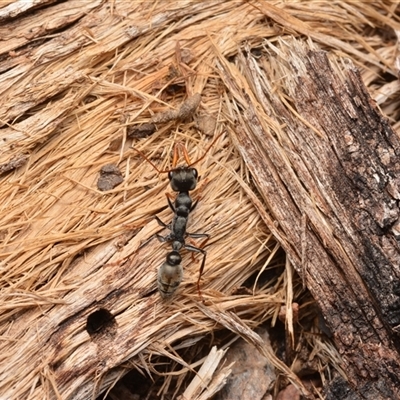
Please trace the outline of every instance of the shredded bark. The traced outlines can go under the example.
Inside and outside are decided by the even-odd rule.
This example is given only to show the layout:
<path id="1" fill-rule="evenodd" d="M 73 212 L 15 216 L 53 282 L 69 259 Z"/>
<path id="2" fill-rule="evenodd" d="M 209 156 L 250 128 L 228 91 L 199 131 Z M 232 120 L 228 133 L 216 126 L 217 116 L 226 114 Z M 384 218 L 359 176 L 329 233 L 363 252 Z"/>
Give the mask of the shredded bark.
<path id="1" fill-rule="evenodd" d="M 309 398 L 385 398 L 398 395 L 398 290 L 399 185 L 398 172 L 399 100 L 399 20 L 397 3 L 385 1 L 361 2 L 214 1 L 74 1 L 35 0 L 22 2 L 3 1 L 0 8 L 0 239 L 0 361 L 0 398 L 85 399 L 115 395 L 113 388 L 136 395 L 124 382 L 135 370 L 148 385 L 147 397 L 208 399 L 223 387 L 233 370 L 223 362 L 229 342 L 240 337 L 252 345 L 275 367 L 278 377 L 267 395 L 275 395 L 286 386 Z M 162 300 L 156 290 L 156 274 L 170 248 L 153 237 L 162 231 L 154 215 L 169 223 L 173 214 L 164 195 L 170 191 L 166 172 L 171 167 L 174 144 L 183 143 L 201 178 L 192 196 L 199 203 L 189 216 L 188 232 L 208 233 L 206 266 L 201 280 L 202 304 L 196 289 L 200 258 L 183 253 L 184 279 L 171 301 Z M 118 165 L 123 182 L 104 193 L 96 188 L 101 167 L 109 164 Z M 254 330 L 263 324 L 277 331 L 277 343 L 264 341 Z M 332 332 L 332 341 L 324 333 L 321 317 Z M 278 321 L 282 305 L 285 309 L 285 323 Z M 200 239 L 192 238 L 195 246 L 202 246 Z M 312 373 L 312 384 L 303 376 Z"/>

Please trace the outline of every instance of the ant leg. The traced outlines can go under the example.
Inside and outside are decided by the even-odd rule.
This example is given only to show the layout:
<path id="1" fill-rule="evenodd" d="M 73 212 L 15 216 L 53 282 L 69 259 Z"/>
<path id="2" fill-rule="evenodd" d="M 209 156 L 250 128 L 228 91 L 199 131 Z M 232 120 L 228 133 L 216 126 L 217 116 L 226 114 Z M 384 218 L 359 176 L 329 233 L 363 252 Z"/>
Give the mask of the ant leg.
<path id="1" fill-rule="evenodd" d="M 200 238 L 204 237 L 205 239 L 200 245 L 199 247 L 196 247 L 193 245 L 191 245 L 191 249 L 192 248 L 194 247 L 200 250 L 205 246 L 208 241 L 210 236 L 207 234 L 199 234 L 201 233 L 195 234 L 190 234 L 189 232 L 188 236 L 191 237 L 196 238 Z M 195 260 L 194 254 L 195 250 L 192 249 L 191 258 L 192 262 L 196 261 Z M 193 243 L 191 240 L 189 241 L 192 243 Z"/>
<path id="2" fill-rule="evenodd" d="M 166 193 L 167 200 L 170 207 L 175 214 L 175 208 L 170 198 L 168 193 Z"/>
<path id="3" fill-rule="evenodd" d="M 187 236 L 191 238 L 201 238 L 205 237 L 207 239 L 201 243 L 201 247 L 203 247 L 207 242 L 209 238 L 209 236 L 208 234 L 194 233 L 188 233 L 187 231 L 186 236 Z M 192 252 L 196 250 L 192 250 L 191 257 L 193 263 L 195 260 L 194 253 Z M 196 248 L 198 248 L 192 245 L 187 245 Z M 190 240 L 191 244 L 192 243 L 194 242 Z"/>
<path id="4" fill-rule="evenodd" d="M 157 216 L 155 216 L 155 218 L 160 226 L 164 227 L 165 228 L 170 229 L 170 225 L 169 225 L 165 223 Z"/>
<path id="5" fill-rule="evenodd" d="M 184 244 L 184 248 L 189 251 L 194 252 L 205 254 L 206 252 L 206 251 L 198 247 L 193 246 L 193 245 L 188 244 Z"/>
<path id="6" fill-rule="evenodd" d="M 209 234 L 201 233 L 192 233 L 186 232 L 186 236 L 193 238 L 202 238 L 204 237 L 208 239 L 210 235 Z"/>
<path id="7" fill-rule="evenodd" d="M 197 199 L 193 204 L 190 209 L 190 212 L 192 212 L 195 208 L 197 205 L 199 201 L 199 199 Z"/>
<path id="8" fill-rule="evenodd" d="M 199 296 L 202 302 L 205 303 L 204 299 L 201 293 L 200 287 L 200 283 L 201 279 L 204 269 L 206 258 L 206 252 L 203 253 L 203 259 L 200 268 L 199 275 L 197 283 L 197 288 Z"/>
<path id="9" fill-rule="evenodd" d="M 170 234 L 166 236 L 165 237 L 158 234 L 156 234 L 156 236 L 160 242 L 168 242 L 171 240 L 171 236 Z M 170 230 L 171 230 L 171 226 L 167 224 L 166 224 L 157 216 L 155 216 L 155 218 L 160 226 L 161 226 Z"/>
<path id="10" fill-rule="evenodd" d="M 169 237 L 167 236 L 165 236 L 165 237 L 158 234 L 156 234 L 157 239 L 161 242 L 164 243 L 169 241 Z"/>
<path id="11" fill-rule="evenodd" d="M 203 255 L 203 259 L 200 268 L 199 277 L 197 283 L 197 287 L 199 295 L 199 296 L 204 304 L 204 300 L 201 293 L 200 288 L 200 280 L 204 269 L 206 258 L 206 251 L 200 248 L 190 245 L 185 244 L 184 248 L 189 251 L 201 253 Z"/>

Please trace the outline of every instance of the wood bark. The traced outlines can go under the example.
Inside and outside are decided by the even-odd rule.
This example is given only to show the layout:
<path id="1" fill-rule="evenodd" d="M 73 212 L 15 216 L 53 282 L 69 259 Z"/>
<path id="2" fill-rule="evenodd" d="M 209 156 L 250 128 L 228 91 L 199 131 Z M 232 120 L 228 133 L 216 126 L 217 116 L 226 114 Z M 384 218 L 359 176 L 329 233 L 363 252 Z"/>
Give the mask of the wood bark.
<path id="1" fill-rule="evenodd" d="M 297 41 L 288 43 L 281 41 L 280 46 L 272 48 L 269 56 L 254 55 L 249 50 L 238 57 L 238 70 L 234 70 L 221 59 L 220 70 L 236 106 L 231 110 L 236 120 L 231 132 L 241 153 L 251 172 L 258 190 L 267 205 L 267 212 L 254 195 L 253 199 L 271 230 L 280 241 L 290 259 L 316 300 L 345 363 L 345 368 L 352 390 L 327 388 L 327 398 L 354 398 L 373 399 L 400 398 L 399 283 L 399 233 L 400 167 L 398 161 L 400 150 L 400 140 L 373 102 L 361 79 L 357 69 L 349 60 L 329 60 L 327 53 L 310 48 Z"/>
<path id="2" fill-rule="evenodd" d="M 387 37 L 388 30 L 400 31 L 394 15 L 397 7 L 384 1 L 357 3 L 323 1 L 318 10 L 307 2 L 230 1 L 220 0 L 192 2 L 101 1 L 3 0 L 0 7 L 0 134 L 0 223 L 0 364 L 8 367 L 0 369 L 0 398 L 61 399 L 92 398 L 106 391 L 132 367 L 151 375 L 159 368 L 159 357 L 167 357 L 191 372 L 192 348 L 203 337 L 222 327 L 246 339 L 298 388 L 303 384 L 252 329 L 275 318 L 281 304 L 291 302 L 285 288 L 263 287 L 253 293 L 236 289 L 266 266 L 279 246 L 260 222 L 260 213 L 319 302 L 345 358 L 349 378 L 362 397 L 396 397 L 397 356 L 394 342 L 397 337 L 397 274 L 396 212 L 397 188 L 393 158 L 398 153 L 396 140 L 380 114 L 371 114 L 367 93 L 339 71 L 346 68 L 356 82 L 360 81 L 352 66 L 331 69 L 302 51 L 298 43 L 287 46 L 278 40 L 289 33 L 314 40 L 326 49 L 346 53 L 378 75 L 390 69 L 397 54 Z M 160 229 L 153 216 L 169 221 L 172 215 L 165 198 L 167 175 L 156 176 L 154 169 L 130 150 L 140 137 L 134 133 L 133 143 L 126 137 L 153 121 L 152 116 L 179 109 L 182 100 L 198 92 L 202 97 L 196 124 L 159 122 L 156 140 L 149 139 L 141 150 L 160 165 L 168 162 L 175 140 L 186 142 L 192 161 L 204 155 L 209 134 L 225 131 L 224 123 L 236 114 L 237 144 L 249 165 L 269 207 L 269 213 L 253 191 L 248 191 L 259 213 L 242 193 L 244 167 L 224 134 L 197 165 L 202 177 L 195 199 L 202 199 L 190 218 L 190 232 L 208 232 L 207 261 L 202 280 L 202 295 L 211 301 L 205 306 L 199 303 L 196 287 L 199 264 L 186 253 L 184 260 L 185 277 L 171 303 L 163 302 L 155 292 L 157 268 L 164 262 L 168 247 L 150 239 Z M 100 193 L 95 188 L 101 166 L 112 163 L 121 167 L 126 181 L 112 192 Z M 370 159 L 363 146 L 381 156 L 381 170 L 354 173 L 355 157 Z M 371 138 L 358 139 L 363 123 L 389 135 L 383 147 L 371 148 Z M 357 397 L 338 379 L 327 396 L 333 398 Z M 215 60 L 221 61 L 221 75 L 232 99 L 224 98 L 225 88 L 216 77 Z M 333 366 L 322 351 L 313 358 L 323 361 L 325 377 Z M 350 118 L 337 121 L 331 115 L 354 107 Z M 369 198 L 376 175 L 387 192 L 384 204 L 380 185 Z M 390 96 L 397 89 L 390 84 L 378 86 L 382 96 Z M 167 397 L 169 381 L 176 371 L 172 365 L 160 395 Z M 253 49 L 237 58 L 237 48 L 248 41 Z M 207 392 L 222 382 L 228 373 L 222 371 Z M 164 91 L 166 82 L 180 83 L 171 92 Z M 206 382 L 204 374 L 196 373 L 198 386 Z M 201 128 L 201 120 L 211 122 L 211 128 Z M 261 53 L 272 43 L 270 56 Z"/>

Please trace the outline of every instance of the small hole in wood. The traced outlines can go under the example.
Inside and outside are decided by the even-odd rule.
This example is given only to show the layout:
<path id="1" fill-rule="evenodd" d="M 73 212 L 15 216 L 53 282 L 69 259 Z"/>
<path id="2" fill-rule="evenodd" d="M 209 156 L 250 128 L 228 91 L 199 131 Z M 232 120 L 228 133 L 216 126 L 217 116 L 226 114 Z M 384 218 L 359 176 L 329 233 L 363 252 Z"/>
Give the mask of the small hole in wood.
<path id="1" fill-rule="evenodd" d="M 117 324 L 114 317 L 107 309 L 101 308 L 88 316 L 87 320 L 86 329 L 90 336 L 98 335 L 99 334 L 104 333 L 109 330 Z"/>

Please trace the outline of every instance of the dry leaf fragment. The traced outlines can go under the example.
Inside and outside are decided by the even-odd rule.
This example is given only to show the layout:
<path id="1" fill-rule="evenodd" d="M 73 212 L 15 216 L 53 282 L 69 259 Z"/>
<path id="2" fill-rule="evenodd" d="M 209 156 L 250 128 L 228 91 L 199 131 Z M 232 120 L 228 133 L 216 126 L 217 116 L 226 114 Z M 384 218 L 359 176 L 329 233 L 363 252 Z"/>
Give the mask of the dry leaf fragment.
<path id="1" fill-rule="evenodd" d="M 131 138 L 142 138 L 147 137 L 154 133 L 156 129 L 156 126 L 152 123 L 145 123 L 145 124 L 138 126 L 132 126 L 128 127 L 127 132 L 127 136 Z"/>
<path id="2" fill-rule="evenodd" d="M 215 130 L 217 122 L 217 120 L 213 117 L 209 115 L 203 115 L 196 118 L 196 120 L 197 128 L 203 133 L 207 136 L 212 136 Z"/>
<path id="3" fill-rule="evenodd" d="M 97 186 L 99 190 L 104 191 L 110 190 L 114 188 L 118 185 L 123 182 L 123 177 L 119 169 L 116 165 L 112 164 L 107 164 L 102 167 L 100 171 L 100 176 L 98 180 Z"/>
<path id="4" fill-rule="evenodd" d="M 184 101 L 179 109 L 180 110 L 171 110 L 164 112 L 155 114 L 150 120 L 154 123 L 165 123 L 174 120 L 180 120 L 185 121 L 189 119 L 193 114 L 197 108 L 201 100 L 201 96 L 198 92 Z"/>

